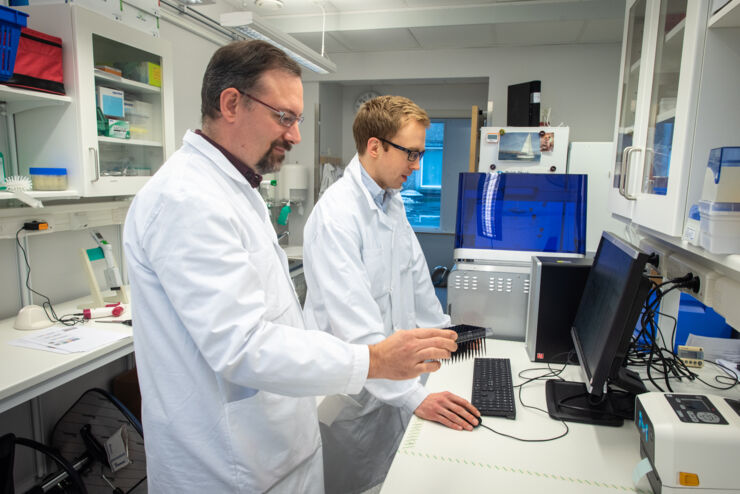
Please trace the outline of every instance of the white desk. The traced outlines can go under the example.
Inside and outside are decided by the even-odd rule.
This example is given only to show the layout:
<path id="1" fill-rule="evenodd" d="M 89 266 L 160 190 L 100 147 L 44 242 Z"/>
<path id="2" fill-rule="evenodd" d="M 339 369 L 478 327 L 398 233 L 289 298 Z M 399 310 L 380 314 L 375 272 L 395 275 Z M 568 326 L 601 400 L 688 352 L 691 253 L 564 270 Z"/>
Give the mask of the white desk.
<path id="1" fill-rule="evenodd" d="M 105 324 L 87 323 L 101 328 L 126 334 L 127 338 L 89 352 L 68 354 L 61 354 L 9 345 L 9 341 L 26 336 L 32 332 L 15 330 L 13 326 L 15 317 L 0 321 L 0 413 L 36 397 L 46 392 L 133 352 L 133 341 L 131 327 L 120 324 Z M 77 304 L 84 302 L 86 298 L 55 305 L 57 315 L 78 312 Z M 130 314 L 124 314 L 121 319 L 130 319 Z"/>
<path id="2" fill-rule="evenodd" d="M 538 493 L 651 492 L 647 481 L 643 478 L 637 490 L 632 483 L 632 472 L 639 459 L 639 435 L 632 422 L 627 420 L 621 428 L 568 423 L 570 430 L 567 436 L 551 442 L 527 443 L 500 436 L 480 426 L 471 432 L 451 430 L 437 423 L 421 420 L 414 416 L 411 420 L 383 485 L 382 494 L 423 492 L 428 493 L 479 492 Z M 515 387 L 516 407 L 516 420 L 483 416 L 483 424 L 498 431 L 523 438 L 543 438 L 559 436 L 564 430 L 562 423 L 551 419 L 546 413 L 522 407 Z M 473 369 L 473 359 L 446 365 L 430 376 L 426 386 L 432 392 L 448 390 L 470 400 Z M 508 357 L 511 361 L 513 385 L 524 381 L 516 375 L 524 369 L 547 366 L 530 362 L 523 343 L 488 339 L 487 344 L 487 357 Z M 522 392 L 523 402 L 546 410 L 544 380 L 526 384 Z M 676 385 L 672 384 L 674 391 L 713 394 L 723 394 L 702 385 Z M 568 380 L 580 380 L 578 367 L 570 365 L 562 376 Z M 724 395 L 739 398 L 740 390 L 734 389 Z M 713 369 L 706 369 L 706 374 L 714 376 Z M 532 377 L 539 372 L 532 371 Z"/>

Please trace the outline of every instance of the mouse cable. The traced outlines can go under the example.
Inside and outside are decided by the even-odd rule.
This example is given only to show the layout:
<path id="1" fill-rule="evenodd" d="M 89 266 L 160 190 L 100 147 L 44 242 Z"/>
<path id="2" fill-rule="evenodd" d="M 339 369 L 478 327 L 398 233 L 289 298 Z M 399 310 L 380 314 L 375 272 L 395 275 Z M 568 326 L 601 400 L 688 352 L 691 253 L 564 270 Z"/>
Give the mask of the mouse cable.
<path id="1" fill-rule="evenodd" d="M 526 369 L 519 372 L 518 377 L 525 379 L 525 381 L 512 387 L 518 387 L 518 396 L 520 404 L 524 407 L 534 409 L 549 415 L 547 411 L 535 406 L 525 404 L 521 394 L 523 386 L 532 382 L 550 377 L 558 377 L 565 369 L 566 364 L 564 364 L 562 369 L 553 369 L 548 362 L 547 368 L 542 367 Z M 480 421 L 479 426 L 487 429 L 495 434 L 517 440 L 523 442 L 529 442 L 533 443 L 554 441 L 563 437 L 569 433 L 569 428 L 565 421 L 560 421 L 565 428 L 565 431 L 559 435 L 551 438 L 535 439 L 521 438 L 495 430 Z M 548 371 L 534 377 L 529 377 L 523 376 L 523 372 L 544 370 Z"/>

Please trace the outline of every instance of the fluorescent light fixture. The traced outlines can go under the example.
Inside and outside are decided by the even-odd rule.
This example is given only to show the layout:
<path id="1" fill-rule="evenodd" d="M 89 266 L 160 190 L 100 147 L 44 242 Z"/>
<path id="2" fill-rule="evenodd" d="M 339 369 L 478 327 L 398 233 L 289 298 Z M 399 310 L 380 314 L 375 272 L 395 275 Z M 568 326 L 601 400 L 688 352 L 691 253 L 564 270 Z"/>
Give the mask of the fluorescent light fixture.
<path id="1" fill-rule="evenodd" d="M 233 28 L 240 33 L 251 38 L 265 41 L 281 49 L 299 64 L 317 73 L 326 74 L 336 71 L 336 64 L 326 57 L 319 54 L 291 36 L 267 25 L 264 21 L 248 11 L 238 11 L 240 12 L 221 13 L 220 18 L 220 26 Z"/>
<path id="2" fill-rule="evenodd" d="M 188 6 L 194 6 L 211 5 L 215 3 L 215 1 L 213 0 L 177 0 L 177 2 L 183 5 Z"/>

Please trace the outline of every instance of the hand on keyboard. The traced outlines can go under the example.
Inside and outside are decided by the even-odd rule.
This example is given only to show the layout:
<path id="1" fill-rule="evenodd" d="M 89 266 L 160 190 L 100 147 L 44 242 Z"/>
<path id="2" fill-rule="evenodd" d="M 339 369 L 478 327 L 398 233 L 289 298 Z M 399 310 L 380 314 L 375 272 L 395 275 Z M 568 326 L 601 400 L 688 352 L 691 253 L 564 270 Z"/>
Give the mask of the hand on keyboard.
<path id="1" fill-rule="evenodd" d="M 480 413 L 470 402 L 450 392 L 431 393 L 417 408 L 414 412 L 416 416 L 423 419 L 435 421 L 455 430 L 472 430 L 474 426 L 477 426 Z"/>

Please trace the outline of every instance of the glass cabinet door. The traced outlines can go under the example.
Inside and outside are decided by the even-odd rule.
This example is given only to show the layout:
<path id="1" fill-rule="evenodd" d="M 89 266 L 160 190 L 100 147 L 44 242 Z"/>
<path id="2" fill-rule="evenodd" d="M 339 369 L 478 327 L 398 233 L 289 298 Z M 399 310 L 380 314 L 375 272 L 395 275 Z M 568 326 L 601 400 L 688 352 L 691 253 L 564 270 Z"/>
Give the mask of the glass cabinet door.
<path id="1" fill-rule="evenodd" d="M 661 4 L 658 25 L 658 32 L 648 120 L 646 153 L 645 151 L 641 190 L 642 194 L 664 195 L 667 193 L 673 141 L 680 68 L 683 49 L 687 7 L 687 0 L 664 0 Z"/>
<path id="2" fill-rule="evenodd" d="M 121 43 L 93 33 L 92 37 L 95 80 L 96 115 L 88 117 L 97 119 L 98 149 L 98 169 L 101 177 L 117 177 L 150 176 L 164 161 L 162 121 L 161 74 L 162 61 L 160 56 Z"/>
<path id="3" fill-rule="evenodd" d="M 630 149 L 635 145 L 634 141 L 639 82 L 641 66 L 641 56 L 645 26 L 646 6 L 646 0 L 637 0 L 629 10 L 626 38 L 626 48 L 621 87 L 621 102 L 619 110 L 619 120 L 617 124 L 616 149 L 613 178 L 613 188 L 618 189 L 621 195 L 624 195 L 627 184 L 625 180 L 626 163 Z"/>

